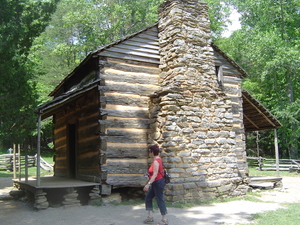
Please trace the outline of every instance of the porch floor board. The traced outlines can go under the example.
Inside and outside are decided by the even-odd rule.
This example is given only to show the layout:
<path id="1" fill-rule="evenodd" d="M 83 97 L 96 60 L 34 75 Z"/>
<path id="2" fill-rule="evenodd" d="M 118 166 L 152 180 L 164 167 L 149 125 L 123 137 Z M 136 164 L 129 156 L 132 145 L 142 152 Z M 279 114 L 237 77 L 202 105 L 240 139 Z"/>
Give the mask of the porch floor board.
<path id="1" fill-rule="evenodd" d="M 55 188 L 69 188 L 82 187 L 95 186 L 100 185 L 100 183 L 90 182 L 73 179 L 57 177 L 53 176 L 48 176 L 44 177 L 40 177 L 40 184 L 38 187 L 36 183 L 36 178 L 30 177 L 32 178 L 28 178 L 28 182 L 26 184 L 25 177 L 20 180 L 16 179 L 12 181 L 17 184 L 19 184 L 22 186 L 29 186 L 33 188 L 39 189 L 44 188 L 42 189 Z"/>

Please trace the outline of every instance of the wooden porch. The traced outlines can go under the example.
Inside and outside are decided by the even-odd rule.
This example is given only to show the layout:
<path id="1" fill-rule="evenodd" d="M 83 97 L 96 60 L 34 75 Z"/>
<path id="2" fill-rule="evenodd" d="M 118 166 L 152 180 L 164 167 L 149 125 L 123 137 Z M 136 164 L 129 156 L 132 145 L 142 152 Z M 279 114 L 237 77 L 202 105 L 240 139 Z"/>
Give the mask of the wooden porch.
<path id="1" fill-rule="evenodd" d="M 272 189 L 282 187 L 282 177 L 272 177 L 254 176 L 249 176 L 250 180 L 250 182 L 249 186 L 255 189 L 255 188 L 262 189 Z"/>
<path id="2" fill-rule="evenodd" d="M 98 183 L 90 182 L 73 179 L 64 178 L 53 176 L 47 176 L 45 177 L 41 177 L 40 180 L 40 184 L 41 185 L 37 186 L 36 178 L 31 178 L 33 177 L 28 178 L 28 182 L 26 183 L 25 179 L 23 177 L 20 181 L 16 179 L 15 178 L 14 183 L 24 186 L 28 186 L 35 189 L 39 189 L 56 188 L 68 188 L 85 187 L 101 185 Z"/>
<path id="3" fill-rule="evenodd" d="M 13 181 L 15 186 L 20 190 L 26 192 L 26 198 L 33 200 L 35 209 L 45 209 L 51 206 L 62 206 L 64 207 L 79 206 L 83 204 L 92 204 L 101 202 L 100 187 L 99 189 L 100 183 L 82 181 L 80 180 L 64 178 L 52 176 L 46 177 L 40 177 L 39 185 L 38 186 L 36 178 L 28 178 L 28 180 L 23 179 L 19 180 L 16 179 Z"/>

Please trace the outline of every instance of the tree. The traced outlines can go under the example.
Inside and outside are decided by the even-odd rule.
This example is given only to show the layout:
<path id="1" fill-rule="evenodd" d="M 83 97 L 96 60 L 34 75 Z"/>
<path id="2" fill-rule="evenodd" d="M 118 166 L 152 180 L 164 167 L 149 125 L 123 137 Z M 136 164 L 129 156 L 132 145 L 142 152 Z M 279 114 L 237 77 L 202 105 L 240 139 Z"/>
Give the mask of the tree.
<path id="1" fill-rule="evenodd" d="M 242 29 L 233 33 L 228 39 L 219 41 L 220 44 L 225 51 L 229 52 L 234 59 L 252 75 L 244 81 L 243 86 L 256 96 L 282 123 L 283 127 L 278 130 L 280 150 L 292 158 L 298 158 L 299 154 L 298 150 L 300 133 L 298 127 L 300 119 L 297 112 L 298 112 L 300 92 L 299 88 L 300 58 L 299 44 L 300 42 L 299 33 L 300 15 L 299 17 L 300 0 L 272 0 L 258 1 L 248 0 L 242 1 L 233 0 L 233 2 L 241 14 Z M 273 140 L 269 139 L 268 145 L 273 145 Z"/>
<path id="2" fill-rule="evenodd" d="M 85 58 L 87 54 L 99 47 L 114 41 L 126 35 L 133 33 L 146 27 L 156 22 L 158 18 L 157 13 L 158 6 L 164 0 L 136 0 L 138 1 L 127 0 L 61 0 L 57 7 L 56 11 L 53 15 L 50 24 L 42 34 L 35 41 L 30 53 L 30 58 L 35 65 L 35 73 L 39 75 L 37 78 L 39 94 L 41 96 L 40 100 L 45 101 L 49 99 L 45 96 L 52 91 L 55 86 Z M 226 20 L 229 14 L 228 9 L 218 1 L 208 0 L 210 7 L 210 12 L 213 32 L 215 36 L 220 35 L 225 26 Z"/>
<path id="3" fill-rule="evenodd" d="M 46 95 L 72 70 L 92 51 L 98 47 L 114 41 L 123 36 L 139 30 L 156 21 L 156 15 L 157 7 L 161 0 L 142 0 L 136 1 L 122 0 L 90 0 L 61 0 L 57 7 L 56 11 L 53 15 L 50 24 L 42 34 L 35 41 L 30 53 L 30 58 L 34 64 L 35 73 L 39 75 L 36 80 L 38 84 L 39 93 L 41 102 L 47 100 Z"/>
<path id="4" fill-rule="evenodd" d="M 34 110 L 36 106 L 36 100 L 37 96 L 35 92 L 35 83 L 30 80 L 33 75 L 31 70 L 32 66 L 27 59 L 29 50 L 35 37 L 39 35 L 44 29 L 51 14 L 55 8 L 56 1 L 12 0 L 1 0 L 0 19 L 0 69 L 1 73 L 0 78 L 0 136 L 3 144 L 8 143 L 9 147 L 13 143 L 24 141 L 24 140 L 35 126 Z"/>

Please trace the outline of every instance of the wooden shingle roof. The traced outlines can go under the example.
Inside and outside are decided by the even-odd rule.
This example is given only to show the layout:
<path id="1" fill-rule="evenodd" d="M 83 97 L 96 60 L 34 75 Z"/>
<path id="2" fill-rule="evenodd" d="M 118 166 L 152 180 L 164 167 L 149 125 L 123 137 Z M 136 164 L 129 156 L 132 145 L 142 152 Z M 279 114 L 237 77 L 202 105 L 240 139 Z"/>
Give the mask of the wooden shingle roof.
<path id="1" fill-rule="evenodd" d="M 246 132 L 252 131 L 256 131 L 272 129 L 282 126 L 282 125 L 268 110 L 247 91 L 243 89 L 242 91 L 243 107 L 243 113 L 244 127 Z"/>

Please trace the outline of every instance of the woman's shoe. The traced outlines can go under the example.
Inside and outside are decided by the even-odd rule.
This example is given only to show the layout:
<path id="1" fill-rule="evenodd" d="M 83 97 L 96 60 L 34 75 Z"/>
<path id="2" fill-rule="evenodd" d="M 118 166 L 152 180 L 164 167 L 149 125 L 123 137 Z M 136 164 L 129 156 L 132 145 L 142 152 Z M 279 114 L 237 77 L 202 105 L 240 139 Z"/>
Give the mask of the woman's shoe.
<path id="1" fill-rule="evenodd" d="M 163 220 L 156 225 L 168 225 L 168 220 Z"/>
<path id="2" fill-rule="evenodd" d="M 154 221 L 153 217 L 146 217 L 148 218 L 143 221 L 145 224 L 150 224 L 154 222 Z"/>

